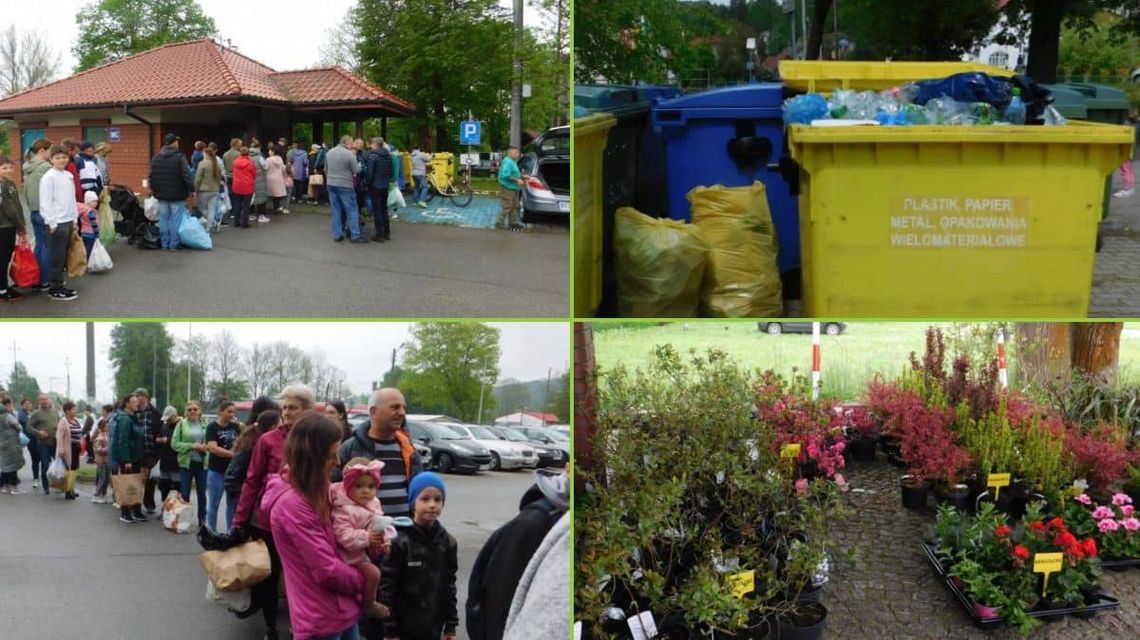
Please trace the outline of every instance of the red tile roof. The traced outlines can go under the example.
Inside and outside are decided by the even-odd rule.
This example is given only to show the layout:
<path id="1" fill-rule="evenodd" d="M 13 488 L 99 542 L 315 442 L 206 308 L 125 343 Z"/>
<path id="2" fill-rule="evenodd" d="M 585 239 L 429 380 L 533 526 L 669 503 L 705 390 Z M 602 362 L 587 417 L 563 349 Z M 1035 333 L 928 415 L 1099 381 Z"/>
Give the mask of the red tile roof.
<path id="1" fill-rule="evenodd" d="M 542 420 L 549 423 L 557 423 L 559 419 L 556 415 L 547 413 L 531 412 L 522 412 L 526 415 L 538 419 Z"/>
<path id="2" fill-rule="evenodd" d="M 184 102 L 210 98 L 245 99 L 280 103 L 291 106 L 314 106 L 324 103 L 378 105 L 398 115 L 409 115 L 415 110 L 412 104 L 338 67 L 285 72 L 278 71 L 207 38 L 187 42 L 163 45 L 0 100 L 0 116 L 39 111 L 55 111 L 73 108 Z"/>

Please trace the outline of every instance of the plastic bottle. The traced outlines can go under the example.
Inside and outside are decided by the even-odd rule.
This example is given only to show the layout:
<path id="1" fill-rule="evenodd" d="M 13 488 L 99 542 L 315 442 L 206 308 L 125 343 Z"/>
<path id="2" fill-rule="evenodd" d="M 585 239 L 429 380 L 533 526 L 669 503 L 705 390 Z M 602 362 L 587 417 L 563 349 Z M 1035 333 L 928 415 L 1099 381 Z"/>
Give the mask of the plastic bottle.
<path id="1" fill-rule="evenodd" d="M 1010 103 L 1006 109 L 1005 114 L 1005 120 L 1011 124 L 1022 125 L 1026 123 L 1026 107 L 1020 96 L 1020 89 L 1016 87 L 1011 90 L 1013 95 Z"/>

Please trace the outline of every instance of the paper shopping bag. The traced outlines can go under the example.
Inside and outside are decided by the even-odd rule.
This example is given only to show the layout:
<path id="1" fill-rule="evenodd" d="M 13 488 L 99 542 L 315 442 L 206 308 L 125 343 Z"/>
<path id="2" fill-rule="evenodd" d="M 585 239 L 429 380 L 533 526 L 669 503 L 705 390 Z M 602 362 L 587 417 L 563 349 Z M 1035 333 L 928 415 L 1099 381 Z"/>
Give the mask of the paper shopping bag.
<path id="1" fill-rule="evenodd" d="M 131 474 L 119 474 L 111 476 L 113 490 L 118 504 L 122 507 L 128 507 L 140 505 L 142 501 L 142 496 L 144 481 L 141 473 L 135 473 Z"/>
<path id="2" fill-rule="evenodd" d="M 208 577 L 218 590 L 224 592 L 232 592 L 253 586 L 267 578 L 271 572 L 270 556 L 266 545 L 262 540 L 254 540 L 225 551 L 205 551 L 200 556 L 200 560 Z"/>

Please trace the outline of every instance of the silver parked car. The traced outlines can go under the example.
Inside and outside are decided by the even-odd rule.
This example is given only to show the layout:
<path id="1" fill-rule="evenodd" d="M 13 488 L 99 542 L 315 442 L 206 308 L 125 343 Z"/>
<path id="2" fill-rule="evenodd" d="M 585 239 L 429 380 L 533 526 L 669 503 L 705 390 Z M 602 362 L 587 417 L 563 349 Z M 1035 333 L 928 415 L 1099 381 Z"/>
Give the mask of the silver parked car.
<path id="1" fill-rule="evenodd" d="M 484 446 L 490 451 L 492 459 L 490 466 L 490 470 L 511 470 L 523 468 L 535 469 L 538 463 L 538 459 L 535 449 L 529 445 L 513 443 L 500 438 L 484 426 L 465 424 L 447 424 L 446 426 Z"/>
<path id="2" fill-rule="evenodd" d="M 522 218 L 524 222 L 534 222 L 537 214 L 562 216 L 568 219 L 570 212 L 570 126 L 561 126 L 549 129 L 539 136 L 524 149 L 518 164 L 526 183 L 521 195 Z"/>

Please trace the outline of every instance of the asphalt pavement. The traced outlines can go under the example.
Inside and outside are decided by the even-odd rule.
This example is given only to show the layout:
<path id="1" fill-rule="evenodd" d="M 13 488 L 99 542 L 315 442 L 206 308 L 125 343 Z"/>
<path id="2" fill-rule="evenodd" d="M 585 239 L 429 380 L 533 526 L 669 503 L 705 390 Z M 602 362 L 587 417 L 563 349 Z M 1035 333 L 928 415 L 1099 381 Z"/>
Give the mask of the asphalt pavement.
<path id="1" fill-rule="evenodd" d="M 127 526 L 118 522 L 118 510 L 111 506 L 90 503 L 93 485 L 78 484 L 79 499 L 66 502 L 59 493 L 47 497 L 31 487 L 30 463 L 19 472 L 23 495 L 0 495 L 0 540 L 4 541 L 0 557 L 0 638 L 67 638 L 76 640 L 130 638 L 258 640 L 265 632 L 260 613 L 244 620 L 205 600 L 206 578 L 198 559 L 201 550 L 195 539 L 196 527 L 184 536 L 167 532 L 157 520 Z M 441 521 L 458 542 L 459 570 L 457 580 L 460 640 L 467 640 L 464 611 L 468 577 L 477 554 L 491 533 L 518 513 L 518 501 L 533 481 L 533 471 L 446 475 L 447 499 Z M 279 609 L 279 628 L 283 639 L 290 638 L 286 600 Z"/>
<path id="2" fill-rule="evenodd" d="M 175 317 L 242 318 L 246 317 L 363 318 L 498 317 L 566 317 L 569 313 L 570 239 L 566 222 L 533 226 L 525 233 L 392 221 L 392 242 L 363 244 L 333 243 L 328 207 L 293 206 L 292 212 L 250 229 L 223 228 L 214 238 L 214 250 L 145 251 L 120 240 L 109 251 L 115 266 L 110 272 L 86 275 L 68 282 L 80 295 L 74 302 L 57 302 L 40 293 L 0 307 L 0 317 L 166 318 Z"/>

